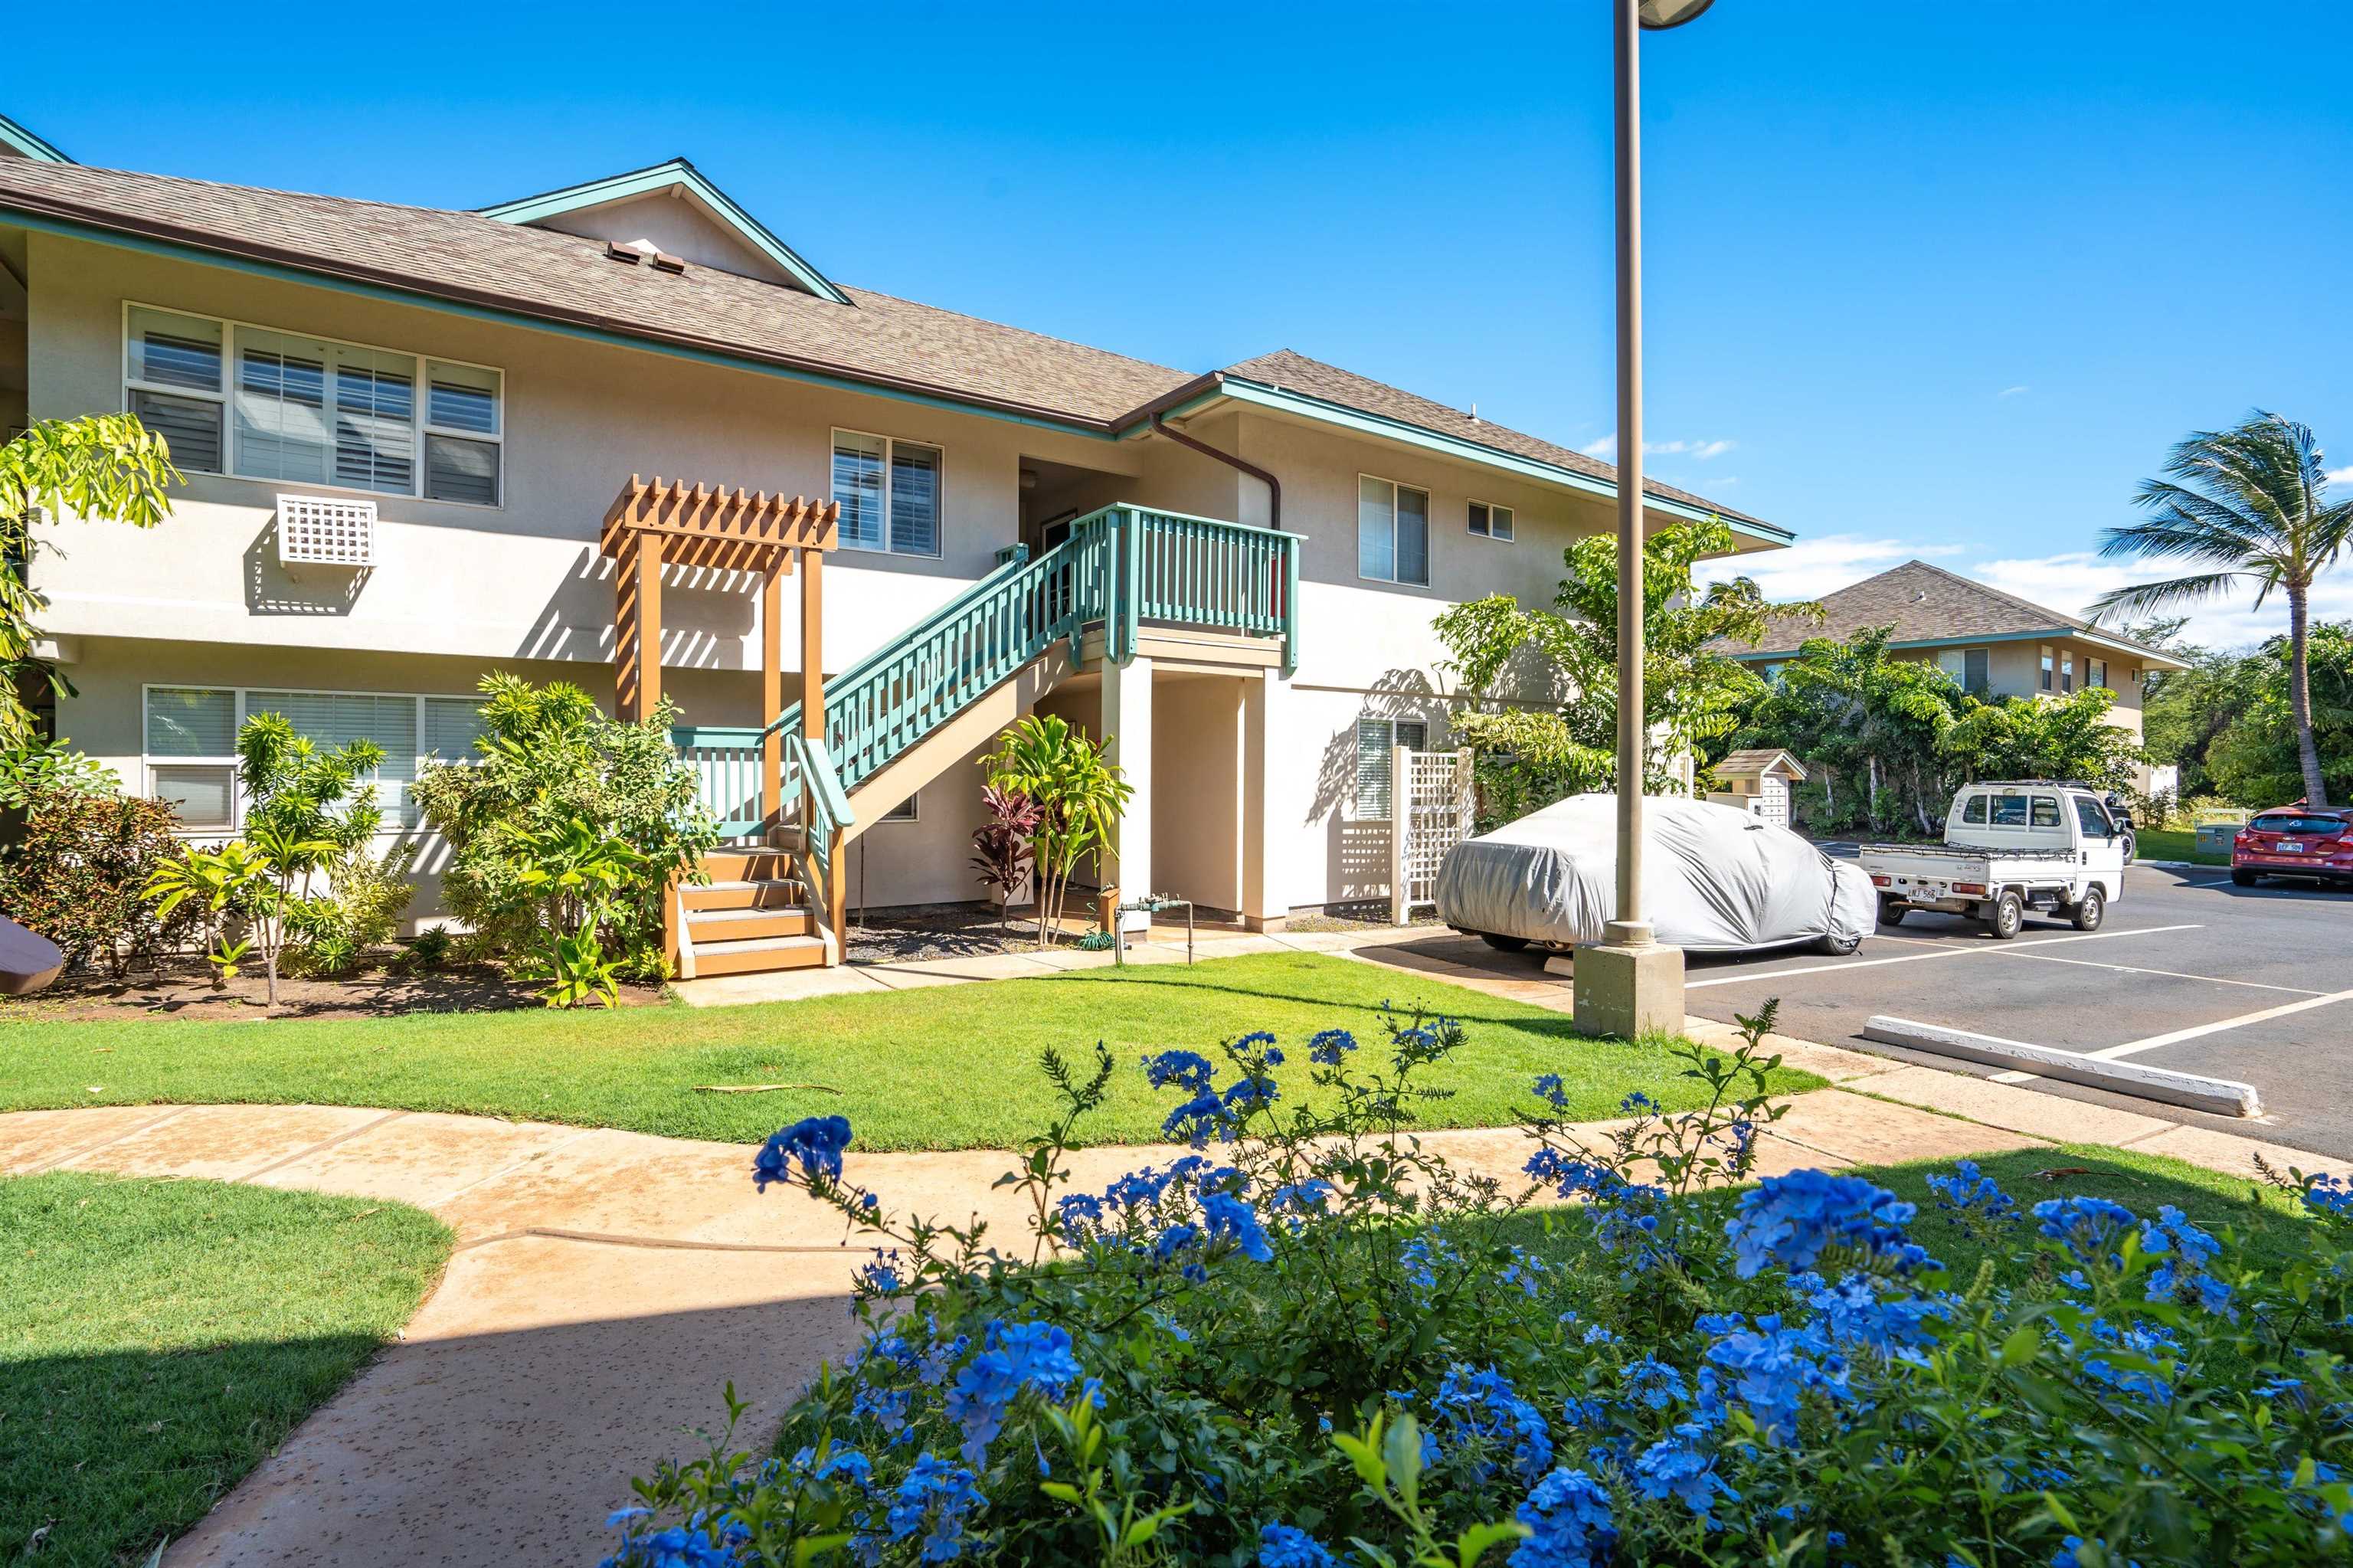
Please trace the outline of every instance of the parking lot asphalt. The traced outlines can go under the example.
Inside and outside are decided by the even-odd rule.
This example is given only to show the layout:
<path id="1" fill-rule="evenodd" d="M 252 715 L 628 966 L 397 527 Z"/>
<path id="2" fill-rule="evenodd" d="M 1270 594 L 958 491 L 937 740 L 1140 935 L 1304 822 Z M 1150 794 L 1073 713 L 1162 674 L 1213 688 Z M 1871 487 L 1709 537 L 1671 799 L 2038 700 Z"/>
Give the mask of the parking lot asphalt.
<path id="1" fill-rule="evenodd" d="M 2018 938 L 2000 943 L 1962 917 L 1914 912 L 1898 927 L 1880 927 L 1852 956 L 1834 959 L 1800 948 L 1735 957 L 1693 955 L 1687 959 L 1688 1010 L 1725 1022 L 1780 998 L 1779 1030 L 1795 1036 L 2033 1086 L 2057 1096 L 2240 1133 L 2327 1155 L 2353 1158 L 2353 893 L 2281 882 L 2239 889 L 2224 869 L 2133 866 L 2100 931 L 2082 935 L 2062 920 L 2031 915 Z M 2085 1086 L 2052 1082 L 1860 1039 L 1867 1019 L 1877 1013 L 2255 1085 L 2264 1114 L 2254 1120 L 2211 1116 Z"/>

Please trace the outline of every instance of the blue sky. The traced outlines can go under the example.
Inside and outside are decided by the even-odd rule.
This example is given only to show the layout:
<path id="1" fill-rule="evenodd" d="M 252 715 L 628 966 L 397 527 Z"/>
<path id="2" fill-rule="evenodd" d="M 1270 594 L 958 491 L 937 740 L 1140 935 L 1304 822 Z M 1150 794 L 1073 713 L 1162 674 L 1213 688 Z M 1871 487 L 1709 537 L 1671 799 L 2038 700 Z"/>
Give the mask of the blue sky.
<path id="1" fill-rule="evenodd" d="M 5 111 L 88 163 L 424 204 L 472 207 L 683 153 L 835 278 L 1198 370 L 1286 345 L 1568 444 L 1605 450 L 1612 432 L 1608 32 L 1601 0 L 1530 5 L 628 7 L 409 5 L 396 16 L 291 7 L 108 6 L 101 71 L 87 10 L 46 5 L 12 18 Z M 1727 0 L 1647 49 L 1648 418 L 1656 474 L 1797 529 L 1805 542 L 1765 576 L 1778 593 L 1819 593 L 1915 554 L 2068 609 L 2123 577 L 2083 557 L 2180 435 L 2270 407 L 2314 425 L 2353 484 L 2353 112 L 2346 89 L 2353 7 L 2322 0 L 2263 6 Z M 2276 624 L 2240 606 L 2198 622 L 2209 641 L 2239 642 Z M 2321 598 L 2330 614 L 2353 615 L 2352 565 Z"/>

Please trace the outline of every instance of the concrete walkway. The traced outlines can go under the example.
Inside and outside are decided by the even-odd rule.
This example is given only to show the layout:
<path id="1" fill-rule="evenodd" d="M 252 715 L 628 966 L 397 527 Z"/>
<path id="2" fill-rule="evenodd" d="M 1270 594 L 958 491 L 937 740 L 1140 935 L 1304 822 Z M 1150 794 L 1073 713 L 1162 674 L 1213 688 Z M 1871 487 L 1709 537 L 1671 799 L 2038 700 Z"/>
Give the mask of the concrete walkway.
<path id="1" fill-rule="evenodd" d="M 848 1281 L 866 1254 L 845 1245 L 839 1220 L 796 1192 L 754 1192 L 748 1147 L 466 1117 L 317 1107 L 125 1107 L 0 1115 L 0 1174 L 65 1169 L 221 1180 L 410 1202 L 438 1214 L 459 1234 L 450 1269 L 397 1343 L 312 1417 L 165 1558 L 170 1565 L 355 1564 L 593 1563 L 608 1543 L 600 1522 L 627 1498 L 627 1480 L 696 1446 L 690 1431 L 722 1420 L 721 1386 L 730 1379 L 753 1407 L 742 1443 L 757 1446 L 817 1364 L 851 1344 Z M 2253 1152 L 2311 1168 L 2312 1158 L 2223 1135 L 1790 1039 L 1772 1044 L 1838 1086 L 1797 1098 L 1764 1145 L 1763 1172 L 1988 1153 L 2062 1140 L 2111 1142 L 2252 1177 Z M 893 1206 L 958 1220 L 977 1211 L 1009 1251 L 1028 1237 L 1009 1195 L 988 1189 L 1008 1157 L 979 1152 L 851 1155 L 849 1175 L 884 1193 Z M 1459 1166 L 1516 1178 L 1526 1147 L 1515 1128 L 1423 1134 Z M 1103 1148 L 1072 1157 L 1075 1179 L 1094 1186 L 1171 1150 Z M 1694 1034 L 1724 1044 L 1729 1031 L 1694 1019 Z"/>

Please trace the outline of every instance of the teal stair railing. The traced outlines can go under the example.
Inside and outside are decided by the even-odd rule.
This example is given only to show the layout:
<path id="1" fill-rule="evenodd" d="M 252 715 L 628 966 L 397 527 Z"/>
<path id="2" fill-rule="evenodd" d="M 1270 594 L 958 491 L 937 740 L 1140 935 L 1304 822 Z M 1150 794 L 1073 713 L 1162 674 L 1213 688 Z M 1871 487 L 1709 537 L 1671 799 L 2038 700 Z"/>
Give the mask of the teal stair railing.
<path id="1" fill-rule="evenodd" d="M 979 698 L 1067 639 L 1074 665 L 1086 655 L 1088 631 L 1100 628 L 1103 655 L 1123 666 L 1134 657 L 1144 624 L 1187 626 L 1282 640 L 1281 662 L 1287 674 L 1296 661 L 1300 535 L 1122 503 L 1076 519 L 1067 540 L 1033 558 L 1018 545 L 1000 554 L 1000 565 L 965 591 L 826 682 L 825 751 L 844 797 Z M 761 746 L 768 729 L 798 736 L 798 704 L 785 708 L 765 729 L 702 726 L 678 728 L 673 740 L 699 772 L 704 804 L 732 835 L 757 831 Z"/>

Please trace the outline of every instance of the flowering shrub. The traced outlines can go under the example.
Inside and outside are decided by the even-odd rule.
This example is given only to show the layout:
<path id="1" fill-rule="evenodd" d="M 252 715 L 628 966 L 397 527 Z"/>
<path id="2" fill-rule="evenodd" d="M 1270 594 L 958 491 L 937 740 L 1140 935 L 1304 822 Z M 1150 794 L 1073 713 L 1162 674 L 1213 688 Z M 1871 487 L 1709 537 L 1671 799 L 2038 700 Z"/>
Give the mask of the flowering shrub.
<path id="1" fill-rule="evenodd" d="M 1172 1158 L 1089 1191 L 1063 1169 L 1070 1139 L 1119 1068 L 1100 1045 L 1088 1070 L 1046 1054 L 1062 1109 L 1004 1180 L 1028 1217 L 1020 1245 L 894 1212 L 846 1170 L 847 1122 L 815 1118 L 781 1130 L 756 1157 L 755 1178 L 831 1205 L 878 1248 L 854 1287 L 865 1341 L 796 1404 L 771 1457 L 737 1452 L 730 1430 L 703 1455 L 640 1481 L 610 1565 L 1184 1562 L 1267 1568 L 1776 1564 L 2073 1568 L 2344 1561 L 2353 1550 L 2353 1489 L 2340 1470 L 2353 1436 L 2353 1188 L 2286 1175 L 2312 1224 L 2308 1255 L 2268 1278 L 2176 1208 L 2144 1216 L 2095 1197 L 2014 1198 L 1967 1160 L 1934 1179 L 1928 1215 L 1863 1178 L 1805 1170 L 1755 1180 L 1777 1107 L 1764 1099 L 1769 1004 L 1736 1054 L 1684 1053 L 1707 1103 L 1672 1115 L 1637 1093 L 1605 1135 L 1551 1120 L 1562 1086 L 1537 1080 L 1525 1187 L 1456 1170 L 1413 1134 L 1421 1071 L 1461 1046 L 1454 1022 L 1392 1017 L 1369 1046 L 1336 1029 L 1287 1044 L 1261 1033 L 1204 1054 L 1160 1052 L 1142 1070 L 1171 1096 Z M 1303 1048 L 1328 1111 L 1282 1103 L 1271 1069 Z M 1933 1254 L 1961 1242 L 1988 1256 L 1962 1278 Z M 1574 1207 L 1525 1213 L 1537 1194 L 1575 1199 Z"/>

